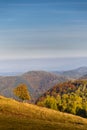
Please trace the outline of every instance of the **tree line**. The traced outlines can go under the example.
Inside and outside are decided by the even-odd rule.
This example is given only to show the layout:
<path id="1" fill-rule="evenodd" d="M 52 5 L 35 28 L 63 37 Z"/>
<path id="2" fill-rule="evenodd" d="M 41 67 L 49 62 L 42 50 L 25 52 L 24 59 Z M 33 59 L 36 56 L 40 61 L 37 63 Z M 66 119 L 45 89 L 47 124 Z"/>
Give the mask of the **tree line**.
<path id="1" fill-rule="evenodd" d="M 73 83 L 68 82 L 70 83 L 69 84 L 67 83 L 68 84 L 64 83 L 66 84 L 63 83 L 61 88 L 60 85 L 56 87 L 55 86 L 53 90 L 53 88 L 45 94 L 37 101 L 37 105 L 44 107 L 45 107 L 57 110 L 63 112 L 72 113 L 70 114 L 78 115 L 83 117 L 87 117 L 87 81 L 77 81 Z"/>

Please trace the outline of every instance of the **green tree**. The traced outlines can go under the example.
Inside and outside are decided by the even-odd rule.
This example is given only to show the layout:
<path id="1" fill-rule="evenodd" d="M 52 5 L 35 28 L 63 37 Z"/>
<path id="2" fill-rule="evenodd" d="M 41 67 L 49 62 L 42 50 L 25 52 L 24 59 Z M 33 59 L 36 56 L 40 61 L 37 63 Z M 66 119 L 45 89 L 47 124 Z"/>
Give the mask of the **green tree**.
<path id="1" fill-rule="evenodd" d="M 82 98 L 74 93 L 70 93 L 72 94 L 64 94 L 61 99 L 61 111 L 63 111 L 74 114 L 77 114 L 80 109 L 82 109 Z"/>
<path id="2" fill-rule="evenodd" d="M 67 110 L 68 100 L 69 99 L 68 94 L 63 94 L 61 97 L 61 104 L 59 101 L 58 106 L 59 110 L 64 112 L 65 111 Z"/>
<path id="3" fill-rule="evenodd" d="M 45 100 L 44 101 L 44 105 L 45 107 L 57 110 L 57 103 L 56 99 L 52 96 L 51 98 L 51 96 L 47 96 Z"/>
<path id="4" fill-rule="evenodd" d="M 67 106 L 67 112 L 74 114 L 77 114 L 80 109 L 82 109 L 82 98 L 74 93 L 72 93 L 70 94 L 68 100 L 69 98 Z"/>
<path id="5" fill-rule="evenodd" d="M 28 91 L 27 86 L 24 84 L 19 84 L 14 90 L 14 94 L 23 101 L 26 100 L 30 100 L 30 95 Z"/>

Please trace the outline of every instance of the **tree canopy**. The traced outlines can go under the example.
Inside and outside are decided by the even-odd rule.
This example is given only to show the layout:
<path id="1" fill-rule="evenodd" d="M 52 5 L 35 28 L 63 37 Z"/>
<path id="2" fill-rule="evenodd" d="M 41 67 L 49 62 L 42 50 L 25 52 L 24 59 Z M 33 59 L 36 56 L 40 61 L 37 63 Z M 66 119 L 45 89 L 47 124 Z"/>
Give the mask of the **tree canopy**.
<path id="1" fill-rule="evenodd" d="M 14 94 L 23 101 L 26 100 L 30 100 L 30 95 L 27 87 L 26 84 L 19 84 L 14 90 Z"/>
<path id="2" fill-rule="evenodd" d="M 61 83 L 55 86 L 51 89 L 49 90 L 38 99 L 37 104 L 37 105 L 50 108 L 53 109 L 59 110 L 60 111 L 69 113 L 77 115 L 84 117 L 86 117 L 87 119 L 87 80 L 77 80 L 75 81 L 71 81 L 63 83 Z"/>

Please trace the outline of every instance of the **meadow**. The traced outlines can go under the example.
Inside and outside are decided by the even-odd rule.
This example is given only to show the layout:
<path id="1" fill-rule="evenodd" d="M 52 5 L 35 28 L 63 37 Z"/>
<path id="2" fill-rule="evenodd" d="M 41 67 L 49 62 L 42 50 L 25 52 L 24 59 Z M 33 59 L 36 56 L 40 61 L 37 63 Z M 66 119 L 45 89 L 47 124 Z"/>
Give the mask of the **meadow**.
<path id="1" fill-rule="evenodd" d="M 0 130 L 87 130 L 87 119 L 82 118 L 78 116 L 73 116 L 75 115 L 68 114 L 53 110 L 47 109 L 49 108 L 38 107 L 38 106 L 26 103 L 18 102 L 12 99 L 3 97 L 4 96 L 0 96 Z"/>

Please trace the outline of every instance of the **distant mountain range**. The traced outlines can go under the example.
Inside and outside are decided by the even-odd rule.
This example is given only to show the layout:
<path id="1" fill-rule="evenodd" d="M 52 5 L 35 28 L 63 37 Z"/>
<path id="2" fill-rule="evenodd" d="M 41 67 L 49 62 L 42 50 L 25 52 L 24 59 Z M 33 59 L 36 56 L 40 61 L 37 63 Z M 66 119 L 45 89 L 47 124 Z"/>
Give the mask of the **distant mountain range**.
<path id="1" fill-rule="evenodd" d="M 86 80 L 87 78 L 87 74 L 83 75 L 83 76 L 78 79 L 81 79 Z"/>
<path id="2" fill-rule="evenodd" d="M 82 77 L 87 74 L 87 67 L 81 67 L 76 69 L 65 71 L 60 71 L 62 72 L 56 71 L 53 72 L 53 73 L 63 76 L 67 77 L 65 78 L 73 79 L 77 79 Z"/>
<path id="3" fill-rule="evenodd" d="M 0 80 L 0 94 L 7 97 L 16 98 L 14 94 L 13 93 L 13 89 L 18 85 L 22 83 L 25 83 L 28 87 L 28 91 L 29 89 L 32 99 L 32 101 L 34 101 L 45 92 L 51 88 L 53 88 L 51 87 L 58 83 L 63 82 L 67 80 L 69 80 L 63 76 L 60 76 L 49 72 L 41 71 L 31 71 L 29 72 L 22 74 L 24 75 L 16 76 L 10 76 L 2 77 L 1 75 Z"/>
<path id="4" fill-rule="evenodd" d="M 81 67 L 79 68 L 74 70 L 58 72 L 58 71 L 53 72 L 39 71 L 30 71 L 26 73 L 22 74 L 18 74 L 18 76 L 10 76 L 10 74 L 8 73 L 9 76 L 0 76 L 0 94 L 4 96 L 12 98 L 16 98 L 13 92 L 13 89 L 18 85 L 22 83 L 25 83 L 28 87 L 28 89 L 31 95 L 33 103 L 35 101 L 43 94 L 48 90 L 50 89 L 55 85 L 61 82 L 63 82 L 74 79 L 87 79 L 87 67 Z"/>
<path id="5" fill-rule="evenodd" d="M 20 75 L 24 72 L 0 72 L 0 76 L 13 76 Z"/>

